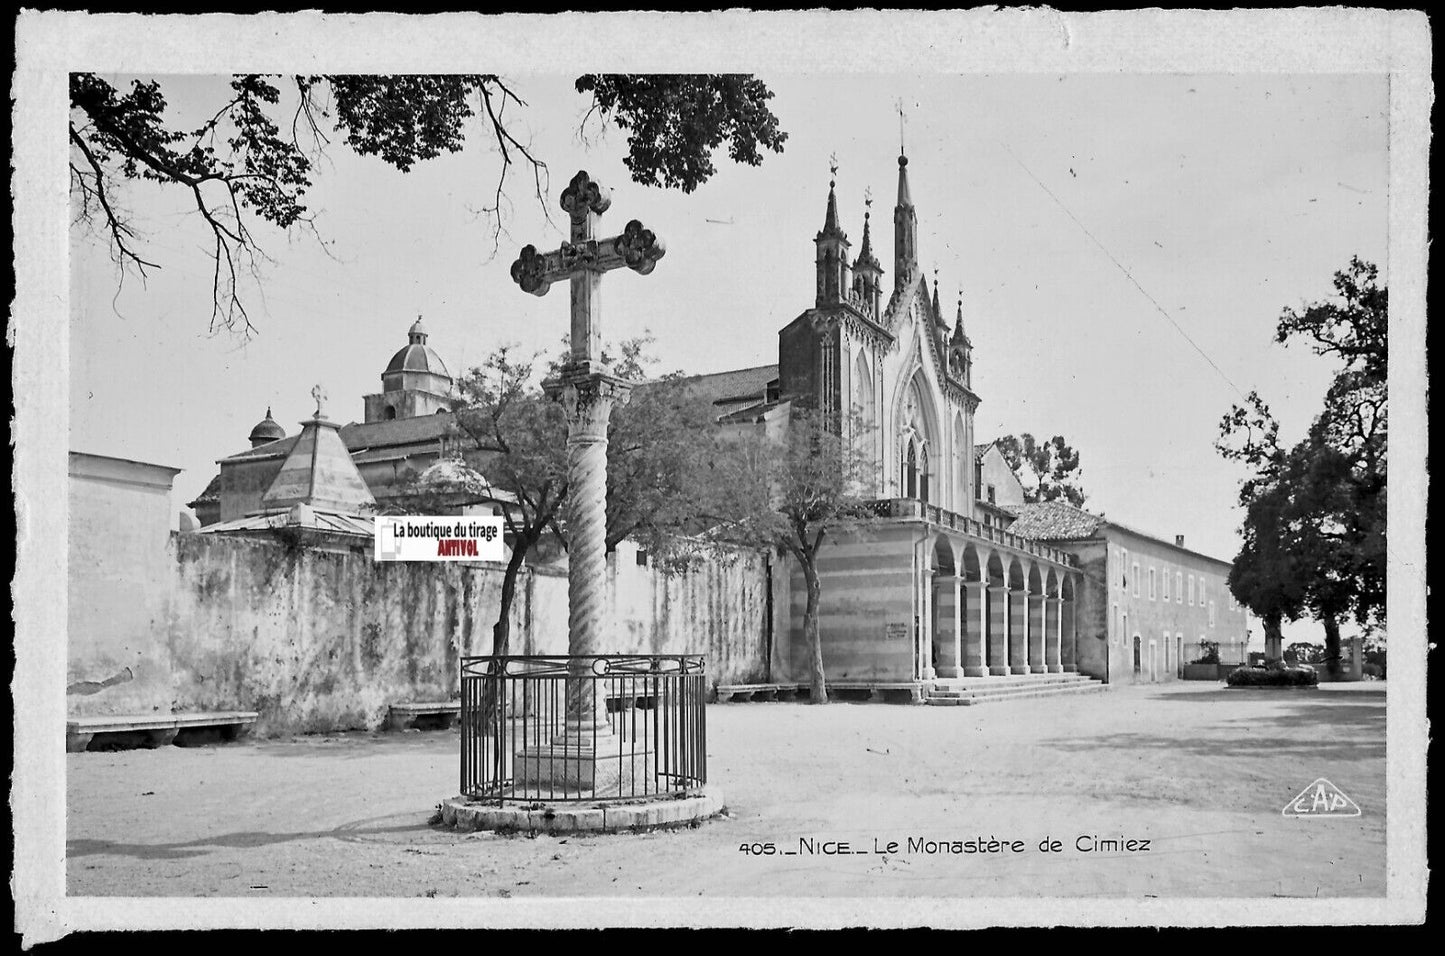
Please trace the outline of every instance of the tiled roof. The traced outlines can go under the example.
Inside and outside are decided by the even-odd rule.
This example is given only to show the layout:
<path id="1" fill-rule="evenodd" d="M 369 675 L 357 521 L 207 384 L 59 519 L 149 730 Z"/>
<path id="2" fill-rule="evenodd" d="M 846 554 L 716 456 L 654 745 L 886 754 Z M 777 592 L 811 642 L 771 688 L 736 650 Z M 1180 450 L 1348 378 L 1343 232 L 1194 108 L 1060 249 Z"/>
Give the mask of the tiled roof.
<path id="1" fill-rule="evenodd" d="M 302 527 L 334 533 L 370 538 L 374 536 L 374 518 L 367 515 L 332 511 L 324 509 L 311 509 L 307 522 Z M 215 534 L 255 532 L 286 527 L 291 524 L 292 518 L 289 509 L 266 514 L 257 514 L 210 525 L 198 529 L 196 533 Z"/>
<path id="2" fill-rule="evenodd" d="M 772 401 L 757 402 L 727 413 L 718 418 L 718 424 L 752 423 L 757 421 L 767 412 L 779 406 L 783 402 L 776 400 Z"/>
<path id="3" fill-rule="evenodd" d="M 220 502 L 221 478 L 219 472 L 211 480 L 202 492 L 193 500 L 187 503 L 187 507 L 194 507 L 199 504 L 206 504 Z"/>
<path id="4" fill-rule="evenodd" d="M 449 412 L 408 418 L 364 423 L 351 423 L 340 428 L 341 440 L 352 453 L 364 449 L 422 443 L 438 440 L 446 433 L 453 417 Z M 259 458 L 282 457 L 289 454 L 296 440 L 295 436 L 229 456 L 223 461 L 241 461 Z"/>
<path id="5" fill-rule="evenodd" d="M 1105 519 L 1063 502 L 1053 501 L 1024 505 L 1013 509 L 1019 518 L 1009 526 L 1008 530 L 1015 535 L 1040 540 L 1075 540 L 1093 537 Z"/>
<path id="6" fill-rule="evenodd" d="M 735 405 L 745 402 L 749 404 L 765 400 L 768 384 L 778 378 L 778 365 L 768 365 L 690 377 L 682 380 L 683 384 L 694 390 L 699 397 L 713 405 Z"/>

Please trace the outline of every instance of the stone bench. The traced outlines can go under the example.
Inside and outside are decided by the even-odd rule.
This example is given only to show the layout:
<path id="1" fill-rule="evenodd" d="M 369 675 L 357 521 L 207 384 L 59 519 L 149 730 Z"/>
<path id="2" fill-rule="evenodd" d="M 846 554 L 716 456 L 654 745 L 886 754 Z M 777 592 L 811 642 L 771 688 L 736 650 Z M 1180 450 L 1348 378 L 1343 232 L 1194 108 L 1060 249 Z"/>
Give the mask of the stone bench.
<path id="1" fill-rule="evenodd" d="M 776 699 L 777 695 L 804 692 L 808 689 L 808 684 L 790 683 L 760 683 L 756 684 L 717 685 L 717 702 L 725 703 L 735 699 L 741 701 L 757 699 L 763 700 Z"/>
<path id="2" fill-rule="evenodd" d="M 394 703 L 390 705 L 386 729 L 397 731 L 417 728 L 418 721 L 430 724 L 440 724 L 439 729 L 450 729 L 459 719 L 461 705 L 459 701 L 434 701 L 430 702 L 414 702 Z"/>
<path id="3" fill-rule="evenodd" d="M 793 683 L 771 683 L 724 685 L 717 685 L 717 702 L 724 703 L 733 700 L 771 700 L 792 694 L 805 695 L 809 692 L 811 684 L 807 682 Z M 827 680 L 826 685 L 830 692 L 867 692 L 871 700 L 884 700 L 889 693 L 907 693 L 912 703 L 923 703 L 923 691 L 918 682 L 908 681 L 843 680 Z"/>
<path id="4" fill-rule="evenodd" d="M 68 718 L 66 722 L 66 750 L 73 753 L 85 751 L 96 735 L 128 735 L 140 737 L 146 747 L 153 748 L 174 743 L 182 731 L 206 728 L 218 728 L 222 739 L 232 741 L 247 735 L 259 716 L 257 712 L 224 711 L 176 714 L 122 715 Z"/>

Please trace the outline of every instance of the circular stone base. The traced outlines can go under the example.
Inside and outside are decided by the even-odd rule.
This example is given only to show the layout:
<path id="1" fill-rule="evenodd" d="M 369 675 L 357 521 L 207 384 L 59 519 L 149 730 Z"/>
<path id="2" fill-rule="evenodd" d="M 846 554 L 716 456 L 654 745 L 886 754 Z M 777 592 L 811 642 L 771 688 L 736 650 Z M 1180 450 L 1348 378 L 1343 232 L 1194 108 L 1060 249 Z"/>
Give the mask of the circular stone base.
<path id="1" fill-rule="evenodd" d="M 525 804 L 502 807 L 471 801 L 462 796 L 450 797 L 441 803 L 441 824 L 459 831 L 494 830 L 539 831 L 551 833 L 590 831 L 610 832 L 643 830 L 696 823 L 718 814 L 723 808 L 722 791 L 714 785 L 682 796 L 642 800 L 617 805 L 555 804 Z"/>

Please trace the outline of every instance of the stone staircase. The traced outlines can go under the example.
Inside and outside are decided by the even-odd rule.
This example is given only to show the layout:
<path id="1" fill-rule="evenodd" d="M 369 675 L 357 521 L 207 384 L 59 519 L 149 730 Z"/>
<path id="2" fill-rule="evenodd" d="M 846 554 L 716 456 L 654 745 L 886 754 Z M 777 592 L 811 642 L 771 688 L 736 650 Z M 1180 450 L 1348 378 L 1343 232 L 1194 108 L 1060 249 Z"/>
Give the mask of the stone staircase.
<path id="1" fill-rule="evenodd" d="M 988 677 L 962 678 L 937 678 L 925 690 L 923 703 L 936 706 L 965 706 L 1012 700 L 1103 692 L 1110 689 L 1108 685 L 1095 678 L 1079 673 L 1050 673 Z"/>

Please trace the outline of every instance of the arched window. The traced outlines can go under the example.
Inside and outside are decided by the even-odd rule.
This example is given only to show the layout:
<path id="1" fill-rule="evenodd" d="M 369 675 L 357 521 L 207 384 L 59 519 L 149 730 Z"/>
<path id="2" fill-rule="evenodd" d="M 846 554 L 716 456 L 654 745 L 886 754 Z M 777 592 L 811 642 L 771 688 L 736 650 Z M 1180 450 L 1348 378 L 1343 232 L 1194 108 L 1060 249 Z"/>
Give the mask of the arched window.
<path id="1" fill-rule="evenodd" d="M 920 370 L 907 385 L 897 422 L 898 440 L 899 490 L 906 497 L 929 501 L 932 469 L 938 465 L 929 461 L 930 450 L 939 444 L 940 425 L 934 415 L 933 406 L 927 395 L 926 383 Z"/>
<path id="2" fill-rule="evenodd" d="M 903 482 L 904 496 L 908 498 L 918 497 L 919 481 L 919 473 L 918 448 L 914 436 L 909 435 L 907 439 L 903 469 Z"/>
<path id="3" fill-rule="evenodd" d="M 926 447 L 921 447 L 919 451 L 918 469 L 919 473 L 919 489 L 918 498 L 927 504 L 930 500 L 929 493 L 929 478 L 928 455 Z"/>
<path id="4" fill-rule="evenodd" d="M 384 417 L 385 420 L 394 420 L 398 416 L 394 406 L 387 406 L 385 410 Z"/>

